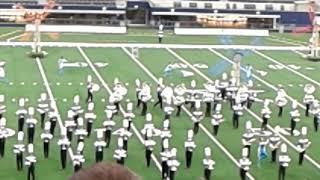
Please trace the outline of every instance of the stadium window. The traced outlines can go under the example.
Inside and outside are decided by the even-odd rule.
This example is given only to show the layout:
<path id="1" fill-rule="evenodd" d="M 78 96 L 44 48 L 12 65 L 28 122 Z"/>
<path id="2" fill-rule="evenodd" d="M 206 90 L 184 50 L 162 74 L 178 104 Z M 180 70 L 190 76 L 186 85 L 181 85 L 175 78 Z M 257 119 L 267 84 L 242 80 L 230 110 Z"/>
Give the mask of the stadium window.
<path id="1" fill-rule="evenodd" d="M 174 3 L 174 7 L 177 8 L 181 8 L 181 2 L 177 1 Z"/>
<path id="2" fill-rule="evenodd" d="M 280 8 L 281 11 L 284 11 L 285 9 L 284 5 L 281 5 Z"/>
<path id="3" fill-rule="evenodd" d="M 212 4 L 210 3 L 205 3 L 205 8 L 208 9 L 212 9 Z"/>
<path id="4" fill-rule="evenodd" d="M 191 8 L 197 8 L 197 3 L 191 2 L 189 4 L 190 9 Z"/>
<path id="5" fill-rule="evenodd" d="M 237 4 L 233 4 L 232 9 L 237 9 Z"/>
<path id="6" fill-rule="evenodd" d="M 228 3 L 226 3 L 226 9 L 230 9 L 230 4 Z"/>
<path id="7" fill-rule="evenodd" d="M 272 11 L 273 9 L 273 5 L 271 4 L 266 4 L 265 6 L 265 10 L 267 10 Z"/>
<path id="8" fill-rule="evenodd" d="M 244 9 L 248 9 L 253 10 L 251 9 L 256 9 L 256 5 L 254 4 L 244 4 Z"/>

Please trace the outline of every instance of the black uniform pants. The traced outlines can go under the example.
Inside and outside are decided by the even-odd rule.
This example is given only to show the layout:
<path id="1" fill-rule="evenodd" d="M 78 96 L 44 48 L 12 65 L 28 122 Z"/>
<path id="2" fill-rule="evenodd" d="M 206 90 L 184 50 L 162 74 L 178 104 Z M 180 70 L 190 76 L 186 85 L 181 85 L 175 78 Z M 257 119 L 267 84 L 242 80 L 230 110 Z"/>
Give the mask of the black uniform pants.
<path id="1" fill-rule="evenodd" d="M 44 152 L 44 157 L 47 158 L 49 157 L 49 149 L 50 143 L 48 142 L 43 142 Z"/>
<path id="2" fill-rule="evenodd" d="M 40 115 L 41 125 L 41 129 L 44 129 L 44 123 L 46 114 L 45 113 L 41 113 Z"/>
<path id="3" fill-rule="evenodd" d="M 245 180 L 246 178 L 246 173 L 247 171 L 242 168 L 240 168 L 240 176 L 241 180 Z"/>
<path id="4" fill-rule="evenodd" d="M 199 122 L 195 122 L 194 125 L 194 129 L 193 127 L 194 134 L 197 134 L 199 130 Z"/>
<path id="5" fill-rule="evenodd" d="M 123 149 L 127 151 L 128 149 L 128 140 L 123 140 Z"/>
<path id="6" fill-rule="evenodd" d="M 192 159 L 193 152 L 191 151 L 186 150 L 185 152 L 186 162 L 186 167 L 189 168 L 191 167 Z"/>
<path id="7" fill-rule="evenodd" d="M 35 167 L 34 163 L 31 163 L 31 164 L 28 169 L 28 180 L 35 180 Z"/>
<path id="8" fill-rule="evenodd" d="M 306 104 L 305 116 L 308 117 L 309 117 L 310 104 L 308 104 L 310 103 Z"/>
<path id="9" fill-rule="evenodd" d="M 98 146 L 96 149 L 95 155 L 96 163 L 103 161 L 103 150 L 101 151 L 98 150 Z"/>
<path id="10" fill-rule="evenodd" d="M 108 148 L 110 144 L 111 140 L 111 130 L 106 130 L 105 132 L 105 136 L 106 148 Z"/>
<path id="11" fill-rule="evenodd" d="M 50 134 L 54 135 L 56 124 L 56 120 L 50 120 L 50 124 L 51 122 L 50 127 Z"/>
<path id="12" fill-rule="evenodd" d="M 92 102 L 93 100 L 93 92 L 92 94 L 91 89 L 88 89 L 87 93 L 87 97 L 86 102 L 89 103 L 87 102 Z"/>
<path id="13" fill-rule="evenodd" d="M 210 117 L 211 115 L 211 108 L 212 110 L 211 105 L 212 105 L 211 102 L 206 102 L 206 110 L 205 115 L 206 117 Z"/>
<path id="14" fill-rule="evenodd" d="M 136 107 L 139 108 L 141 103 L 141 101 L 139 97 L 139 95 L 140 91 L 137 91 L 136 93 L 137 103 Z"/>
<path id="15" fill-rule="evenodd" d="M 174 180 L 175 178 L 175 171 L 170 170 L 169 174 L 170 180 Z"/>
<path id="16" fill-rule="evenodd" d="M 167 161 L 162 161 L 161 165 L 162 167 L 162 179 L 166 179 L 168 177 L 169 173 L 168 164 L 167 166 Z"/>
<path id="17" fill-rule="evenodd" d="M 233 121 L 233 128 L 236 129 L 239 127 L 239 115 L 238 114 L 234 112 L 233 115 L 233 119 L 232 117 Z"/>
<path id="18" fill-rule="evenodd" d="M 123 165 L 124 165 L 125 161 L 124 157 L 123 157 L 117 160 L 117 162 L 118 164 Z"/>
<path id="19" fill-rule="evenodd" d="M 291 119 L 291 135 L 292 137 L 294 135 L 294 131 L 296 127 L 296 121 L 293 119 Z"/>
<path id="20" fill-rule="evenodd" d="M 211 178 L 211 170 L 210 170 L 206 168 L 205 168 L 204 172 L 204 176 L 205 180 L 210 180 Z"/>
<path id="21" fill-rule="evenodd" d="M 250 158 L 251 152 L 251 146 L 250 145 L 246 145 L 243 147 L 248 149 L 248 156 L 246 157 Z"/>
<path id="22" fill-rule="evenodd" d="M 261 128 L 262 130 L 266 130 L 268 122 L 268 118 L 264 117 L 262 117 L 263 122 L 262 123 Z"/>
<path id="23" fill-rule="evenodd" d="M 19 133 L 21 131 L 23 131 L 24 123 L 25 122 L 25 118 L 19 118 L 18 121 L 18 129 Z"/>
<path id="24" fill-rule="evenodd" d="M 154 104 L 154 108 L 155 107 L 159 104 L 160 104 L 160 108 L 163 109 L 163 100 L 161 94 L 161 92 L 157 92 L 158 101 Z"/>
<path id="25" fill-rule="evenodd" d="M 179 117 L 181 113 L 181 105 L 178 105 L 177 108 L 176 116 Z"/>
<path id="26" fill-rule="evenodd" d="M 319 124 L 317 116 L 315 114 L 314 119 L 314 127 L 316 133 L 318 130 Z"/>
<path id="27" fill-rule="evenodd" d="M 28 135 L 28 144 L 33 144 L 34 141 L 35 127 L 28 127 L 27 131 Z"/>
<path id="28" fill-rule="evenodd" d="M 279 107 L 278 117 L 282 117 L 283 111 L 283 107 Z"/>
<path id="29" fill-rule="evenodd" d="M 21 152 L 17 154 L 16 155 L 16 160 L 17 170 L 19 171 L 23 169 L 23 153 Z"/>
<path id="30" fill-rule="evenodd" d="M 81 168 L 81 164 L 78 164 L 74 165 L 74 172 L 78 172 Z"/>
<path id="31" fill-rule="evenodd" d="M 303 151 L 299 153 L 299 165 L 302 165 L 303 163 L 305 151 Z"/>
<path id="32" fill-rule="evenodd" d="M 148 110 L 147 106 L 147 102 L 142 102 L 143 108 L 142 106 L 141 116 L 145 116 L 147 112 L 147 108 Z"/>
<path id="33" fill-rule="evenodd" d="M 217 136 L 219 128 L 219 125 L 213 125 L 213 135 L 216 136 Z"/>
<path id="34" fill-rule="evenodd" d="M 6 138 L 2 137 L 4 138 L 0 138 L 0 156 L 3 157 L 4 157 L 5 151 L 5 146 Z"/>
<path id="35" fill-rule="evenodd" d="M 151 158 L 152 152 L 152 150 L 151 150 L 147 148 L 146 147 L 145 154 L 145 155 L 147 167 L 150 167 Z"/>
<path id="36" fill-rule="evenodd" d="M 65 149 L 61 149 L 60 152 L 60 157 L 62 169 L 65 169 L 66 168 L 67 154 L 67 149 L 63 150 Z"/>
<path id="37" fill-rule="evenodd" d="M 90 137 L 92 129 L 92 127 L 93 123 L 88 121 L 87 124 L 87 128 L 86 129 L 88 133 L 87 136 Z"/>
<path id="38" fill-rule="evenodd" d="M 271 153 L 272 157 L 272 159 L 271 157 L 272 162 L 276 162 L 277 153 L 277 149 L 274 149 Z"/>
<path id="39" fill-rule="evenodd" d="M 68 127 L 67 130 L 67 137 L 70 142 L 72 141 L 73 137 L 73 131 L 72 130 L 68 130 Z"/>
<path id="40" fill-rule="evenodd" d="M 285 180 L 286 167 L 280 165 L 279 167 L 279 171 L 278 178 L 280 180 Z"/>

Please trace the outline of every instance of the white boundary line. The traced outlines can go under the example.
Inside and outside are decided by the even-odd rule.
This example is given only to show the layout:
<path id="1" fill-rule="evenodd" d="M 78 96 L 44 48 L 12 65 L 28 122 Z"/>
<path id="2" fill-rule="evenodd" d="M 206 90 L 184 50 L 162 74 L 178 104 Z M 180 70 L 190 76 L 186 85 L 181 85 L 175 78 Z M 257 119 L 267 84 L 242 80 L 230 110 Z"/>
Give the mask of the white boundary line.
<path id="1" fill-rule="evenodd" d="M 285 42 L 286 40 L 286 42 L 290 42 L 302 45 L 305 44 L 303 45 L 308 45 L 308 43 L 303 41 L 297 40 L 286 38 L 281 37 L 281 38 L 274 35 L 269 36 L 275 39 L 281 40 Z"/>
<path id="2" fill-rule="evenodd" d="M 46 75 L 42 64 L 40 59 L 38 58 L 36 58 L 36 62 L 40 72 L 42 78 L 44 83 L 44 85 L 52 103 L 52 106 L 58 114 L 57 117 L 58 123 L 61 129 L 65 128 L 62 122 L 62 120 L 60 114 L 58 110 L 58 106 L 57 105 L 53 94 L 51 89 Z M 71 160 L 73 157 L 73 152 L 70 146 L 68 149 L 68 150 L 70 157 Z"/>
<path id="3" fill-rule="evenodd" d="M 204 79 L 210 79 L 200 71 L 194 67 L 187 61 L 174 52 L 172 50 L 168 49 L 169 52 L 176 57 L 181 61 L 183 62 L 198 74 L 202 77 L 207 77 Z M 320 169 L 320 164 L 319 164 L 309 156 L 306 153 L 305 155 L 306 159 L 310 161 L 313 165 L 319 169 Z M 297 148 L 285 137 L 284 136 L 280 136 L 281 138 L 282 139 L 296 151 L 299 152 Z M 261 118 L 251 111 L 252 110 L 246 109 L 255 119 L 261 122 L 262 122 Z M 273 131 L 275 130 L 270 126 L 268 126 L 269 129 Z M 230 62 L 231 60 L 225 57 L 224 59 Z M 213 50 L 209 50 L 214 53 L 215 51 Z M 233 60 L 232 63 L 233 64 L 234 64 Z M 221 53 L 216 52 L 219 54 Z M 209 81 L 212 82 L 212 80 Z"/>
<path id="4" fill-rule="evenodd" d="M 77 49 L 88 64 L 100 82 L 103 86 L 106 91 L 110 94 L 112 94 L 112 92 L 108 85 L 99 73 L 89 58 L 81 48 L 82 47 L 78 47 Z M 144 145 L 144 140 L 140 134 L 140 133 L 137 129 L 134 124 L 132 124 L 132 128 L 134 132 L 142 144 Z M 155 156 L 153 152 L 151 156 L 153 160 L 154 161 L 156 166 L 161 173 L 162 169 L 162 168 L 160 163 Z M 123 115 L 125 114 L 125 112 L 120 104 L 120 110 Z"/>
<path id="5" fill-rule="evenodd" d="M 168 48 L 173 49 L 177 48 L 182 49 L 206 49 L 210 48 L 219 49 L 223 49 L 254 50 L 265 50 L 282 51 L 295 50 L 304 51 L 308 51 L 310 47 L 306 46 L 265 46 L 243 45 L 203 45 L 181 44 L 159 44 L 153 43 L 155 44 L 141 43 L 95 43 L 75 42 L 40 42 L 39 45 L 43 47 L 76 47 L 74 48 L 81 47 L 86 47 L 109 48 L 121 48 L 125 47 L 132 48 L 138 47 L 139 48 Z M 0 46 L 29 46 L 29 47 L 33 45 L 33 42 L 0 42 Z"/>
<path id="6" fill-rule="evenodd" d="M 201 123 L 200 126 L 200 127 L 205 133 L 220 149 L 221 150 L 231 159 L 231 161 L 237 165 L 237 167 L 240 167 L 240 165 L 239 163 L 225 147 L 213 136 L 212 135 Z M 158 79 L 136 58 L 133 56 L 132 55 L 127 49 L 123 48 L 122 48 L 125 53 L 142 69 L 145 73 L 149 75 L 149 77 L 155 81 L 157 83 L 159 83 Z M 182 109 L 191 117 L 194 116 L 183 106 L 182 105 Z M 247 176 L 250 180 L 254 180 L 255 178 L 248 172 L 247 171 Z"/>
<path id="7" fill-rule="evenodd" d="M 276 38 L 268 38 L 269 41 L 280 42 L 281 43 L 288 44 L 296 46 L 305 46 L 305 45 L 298 43 L 287 41 Z"/>
<path id="8" fill-rule="evenodd" d="M 4 34 L 0 35 L 0 39 L 1 38 L 14 34 L 18 32 L 21 32 L 21 30 L 17 30 Z"/>
<path id="9" fill-rule="evenodd" d="M 7 42 L 11 42 L 13 40 L 21 37 L 25 35 L 24 33 L 19 35 L 18 35 L 7 39 Z"/>
<path id="10" fill-rule="evenodd" d="M 289 71 L 305 79 L 306 80 L 307 80 L 319 86 L 320 86 L 320 82 L 317 81 L 311 78 L 310 78 L 303 74 L 295 70 L 280 62 L 261 52 L 254 50 L 252 51 L 254 52 L 260 56 L 272 62 L 282 66 Z"/>

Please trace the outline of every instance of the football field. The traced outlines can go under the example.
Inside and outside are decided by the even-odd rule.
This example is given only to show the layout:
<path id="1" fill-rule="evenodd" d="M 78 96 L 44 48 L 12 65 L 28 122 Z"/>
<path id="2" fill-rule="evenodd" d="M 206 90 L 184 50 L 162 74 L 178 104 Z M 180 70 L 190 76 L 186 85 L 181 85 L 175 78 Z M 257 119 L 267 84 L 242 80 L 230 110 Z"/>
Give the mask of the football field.
<path id="1" fill-rule="evenodd" d="M 233 63 L 232 58 L 236 50 L 226 49 L 201 48 L 197 49 L 187 48 L 139 48 L 139 57 L 134 57 L 129 47 L 64 47 L 42 47 L 49 54 L 43 59 L 31 59 L 26 54 L 32 48 L 16 46 L 0 46 L 0 61 L 6 61 L 6 75 L 7 81 L 0 81 L 0 94 L 5 94 L 7 110 L 5 114 L 7 121 L 7 127 L 16 130 L 18 125 L 15 113 L 18 107 L 17 100 L 22 97 L 28 99 L 27 106 L 36 107 L 40 93 L 45 92 L 55 100 L 61 119 L 61 124 L 57 126 L 56 133 L 50 145 L 50 154 L 49 159 L 44 159 L 43 152 L 40 123 L 36 124 L 35 153 L 37 157 L 36 176 L 38 180 L 49 180 L 66 179 L 72 175 L 74 169 L 69 158 L 66 170 L 61 170 L 58 141 L 59 137 L 59 130 L 67 116 L 67 111 L 72 105 L 74 95 L 80 95 L 82 108 L 86 109 L 86 77 L 91 74 L 95 83 L 99 84 L 101 88 L 94 96 L 95 108 L 97 119 L 94 123 L 95 128 L 101 127 L 105 117 L 104 109 L 115 78 L 119 78 L 121 82 L 127 83 L 128 93 L 126 98 L 136 103 L 135 86 L 135 79 L 139 79 L 150 83 L 153 91 L 153 97 L 156 101 L 156 90 L 158 78 L 163 77 L 166 85 L 184 83 L 190 88 L 190 81 L 194 79 L 200 88 L 204 82 L 220 79 L 223 72 L 229 73 Z M 241 50 L 243 56 L 241 62 L 243 66 L 249 65 L 253 66 L 254 82 L 254 89 L 263 90 L 258 97 L 272 99 L 276 98 L 276 91 L 279 86 L 284 87 L 290 100 L 297 99 L 302 120 L 297 124 L 297 130 L 304 126 L 308 127 L 308 137 L 312 143 L 306 154 L 304 164 L 298 166 L 298 154 L 296 146 L 299 138 L 285 135 L 281 136 L 283 142 L 288 143 L 288 151 L 292 161 L 287 171 L 287 180 L 314 180 L 320 178 L 320 135 L 313 130 L 313 116 L 304 117 L 304 106 L 302 101 L 304 94 L 304 84 L 312 84 L 317 88 L 315 95 L 317 100 L 320 96 L 319 88 L 320 84 L 320 63 L 312 62 L 302 59 L 301 54 L 305 51 L 293 51 Z M 262 121 L 260 112 L 263 104 L 255 103 L 252 109 L 246 111 L 240 119 L 239 129 L 232 129 L 232 114 L 226 102 L 223 107 L 223 113 L 225 120 L 220 127 L 218 136 L 213 136 L 210 118 L 204 118 L 201 122 L 200 131 L 194 138 L 197 147 L 194 152 L 192 165 L 190 169 L 185 168 L 184 142 L 186 138 L 187 130 L 193 127 L 189 107 L 185 106 L 180 117 L 172 116 L 171 121 L 172 137 L 171 146 L 178 148 L 178 159 L 181 163 L 176 176 L 176 180 L 194 180 L 201 179 L 203 175 L 203 169 L 202 160 L 204 156 L 204 147 L 209 146 L 212 150 L 212 154 L 216 165 L 212 175 L 214 179 L 239 179 L 238 161 L 241 157 L 241 139 L 245 129 L 245 121 L 251 121 L 254 127 L 260 127 Z M 169 30 L 164 37 L 164 44 L 207 45 L 296 46 L 305 46 L 309 35 L 297 36 L 289 34 L 282 35 L 275 33 L 266 38 L 250 37 L 184 36 L 175 36 Z M 145 120 L 140 114 L 141 109 L 134 108 L 136 116 L 134 120 L 133 135 L 129 141 L 128 154 L 126 165 L 145 180 L 154 180 L 161 179 L 160 154 L 160 138 L 156 138 L 157 144 L 151 166 L 147 168 L 145 164 L 143 139 L 140 131 L 143 127 Z M 127 35 L 73 34 L 60 34 L 56 41 L 43 34 L 42 41 L 97 43 L 122 43 L 157 44 L 156 30 L 131 30 Z M 258 143 L 253 143 L 251 157 L 252 163 L 248 179 L 266 180 L 274 180 L 278 178 L 278 163 L 271 163 L 270 149 L 268 159 L 261 161 L 259 167 L 257 153 Z M 0 178 L 7 180 L 17 180 L 26 179 L 26 167 L 21 173 L 16 170 L 13 146 L 16 142 L 16 135 L 7 139 L 5 157 L 0 159 Z M 291 102 L 286 107 L 282 118 L 277 117 L 277 108 L 275 104 L 270 105 L 273 111 L 268 127 L 271 132 L 278 125 L 284 128 L 290 126 L 290 116 Z M 93 144 L 96 139 L 94 134 L 89 138 L 85 138 L 85 167 L 94 164 L 95 158 L 95 149 Z M 8 28 L 1 28 L 0 33 L 0 41 L 17 41 L 23 33 L 22 29 Z M 62 74 L 58 71 L 58 59 L 62 56 L 70 62 L 88 63 L 88 67 L 74 68 L 66 68 Z M 169 63 L 181 63 L 187 66 L 184 71 L 192 72 L 192 76 L 184 77 L 180 70 L 174 70 L 171 75 L 165 77 L 164 70 Z M 161 129 L 163 122 L 163 113 L 158 107 L 154 107 L 149 103 L 149 111 L 153 116 L 153 121 L 156 127 Z M 111 146 L 104 151 L 104 161 L 114 161 L 113 153 L 116 148 L 117 137 L 113 135 Z M 115 129 L 122 127 L 122 112 L 115 119 L 116 125 Z M 108 63 L 108 66 L 102 68 L 94 65 L 94 63 Z M 194 64 L 204 64 L 207 68 L 199 68 Z M 74 140 L 72 150 L 76 150 Z M 121 105 L 125 108 L 125 102 Z M 41 115 L 37 114 L 38 120 Z"/>

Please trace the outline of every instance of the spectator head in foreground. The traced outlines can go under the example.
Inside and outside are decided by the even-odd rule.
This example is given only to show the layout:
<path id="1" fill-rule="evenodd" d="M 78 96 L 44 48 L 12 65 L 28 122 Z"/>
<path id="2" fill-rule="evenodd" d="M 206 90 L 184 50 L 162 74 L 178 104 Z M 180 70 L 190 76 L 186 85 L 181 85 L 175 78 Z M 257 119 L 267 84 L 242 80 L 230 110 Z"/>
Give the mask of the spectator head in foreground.
<path id="1" fill-rule="evenodd" d="M 99 163 L 87 168 L 85 168 L 80 170 L 72 176 L 69 180 L 141 180 L 137 175 L 125 167 L 114 163 Z"/>

